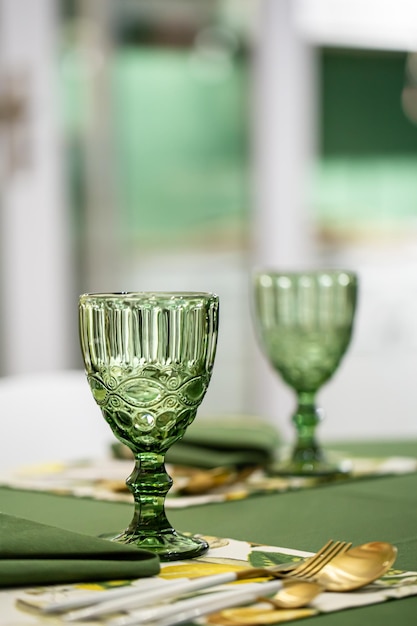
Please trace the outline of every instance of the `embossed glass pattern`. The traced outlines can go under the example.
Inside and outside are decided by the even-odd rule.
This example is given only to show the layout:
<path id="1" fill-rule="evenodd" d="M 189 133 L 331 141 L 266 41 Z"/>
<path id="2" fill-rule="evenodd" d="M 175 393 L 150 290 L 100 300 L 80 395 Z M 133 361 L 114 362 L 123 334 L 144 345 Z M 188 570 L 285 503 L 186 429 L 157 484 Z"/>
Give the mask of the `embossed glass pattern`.
<path id="1" fill-rule="evenodd" d="M 320 387 L 328 381 L 336 370 L 350 343 L 357 301 L 357 278 L 354 273 L 346 271 L 325 271 L 291 272 L 258 271 L 254 276 L 254 318 L 261 346 L 270 363 L 288 385 L 297 392 L 298 406 L 292 419 L 297 431 L 297 440 L 290 462 L 280 464 L 277 468 L 278 473 L 301 474 L 326 474 L 339 473 L 343 469 L 326 461 L 321 447 L 315 437 L 316 427 L 321 417 L 321 411 L 316 405 L 316 394 Z"/>
<path id="2" fill-rule="evenodd" d="M 95 400 L 116 437 L 131 449 L 136 460 L 134 470 L 126 482 L 135 499 L 135 513 L 129 528 L 113 538 L 156 551 L 164 561 L 198 556 L 208 548 L 204 541 L 177 533 L 168 522 L 164 507 L 165 498 L 172 482 L 165 469 L 164 456 L 169 447 L 182 437 L 194 418 L 210 381 L 216 351 L 218 324 L 218 297 L 212 294 L 198 293 L 118 293 L 112 294 L 84 294 L 79 299 L 79 322 L 81 346 L 88 382 Z"/>

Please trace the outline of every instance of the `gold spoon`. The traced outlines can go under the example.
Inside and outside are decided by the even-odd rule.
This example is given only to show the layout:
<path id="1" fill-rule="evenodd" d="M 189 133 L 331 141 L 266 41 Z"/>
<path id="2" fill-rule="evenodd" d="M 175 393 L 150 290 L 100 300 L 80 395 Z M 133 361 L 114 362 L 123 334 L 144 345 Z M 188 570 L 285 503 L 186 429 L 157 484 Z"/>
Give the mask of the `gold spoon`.
<path id="1" fill-rule="evenodd" d="M 212 623 L 222 626 L 241 626 L 261 624 L 261 625 L 272 624 L 293 619 L 297 619 L 313 615 L 318 612 L 314 609 L 306 609 L 300 607 L 306 607 L 317 595 L 323 591 L 323 587 L 313 582 L 294 580 L 288 580 L 283 583 L 283 587 L 272 597 L 265 597 L 263 596 L 256 598 L 256 602 L 261 604 L 237 607 L 226 609 L 218 613 L 213 614 L 207 619 L 208 623 Z M 268 607 L 263 603 L 267 603 L 272 606 Z M 273 609 L 279 609 L 278 612 Z"/>
<path id="2" fill-rule="evenodd" d="M 288 580 L 283 583 L 283 587 L 272 597 L 259 597 L 257 601 L 264 601 L 271 604 L 276 608 L 283 609 L 290 609 L 303 607 L 307 605 L 320 593 L 324 590 L 323 586 L 315 582 L 296 580 Z"/>
<path id="3" fill-rule="evenodd" d="M 350 549 L 336 557 L 324 566 L 313 579 L 326 590 L 331 591 L 341 592 L 354 590 L 367 585 L 380 577 L 388 571 L 396 559 L 397 553 L 397 548 L 389 543 L 383 542 L 370 542 Z"/>

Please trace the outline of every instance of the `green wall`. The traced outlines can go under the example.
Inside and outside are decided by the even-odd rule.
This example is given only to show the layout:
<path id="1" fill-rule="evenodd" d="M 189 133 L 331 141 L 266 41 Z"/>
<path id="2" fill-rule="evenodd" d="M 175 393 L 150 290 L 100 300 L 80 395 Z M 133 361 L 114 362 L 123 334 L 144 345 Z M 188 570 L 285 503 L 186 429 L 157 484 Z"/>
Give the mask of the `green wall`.
<path id="1" fill-rule="evenodd" d="M 405 82 L 406 53 L 368 52 L 364 51 L 324 49 L 321 54 L 321 83 L 320 87 L 321 105 L 320 123 L 321 127 L 321 150 L 324 157 L 338 156 L 393 155 L 417 155 L 417 126 L 412 124 L 403 113 L 401 103 L 401 95 Z"/>
<path id="2" fill-rule="evenodd" d="M 413 226 L 417 212 L 417 127 L 404 114 L 401 103 L 402 90 L 406 82 L 406 55 L 397 53 L 326 49 L 321 51 L 320 118 L 320 156 L 315 165 L 313 180 L 312 209 L 315 220 L 327 231 L 327 236 L 352 237 L 359 233 L 372 237 L 403 232 Z"/>

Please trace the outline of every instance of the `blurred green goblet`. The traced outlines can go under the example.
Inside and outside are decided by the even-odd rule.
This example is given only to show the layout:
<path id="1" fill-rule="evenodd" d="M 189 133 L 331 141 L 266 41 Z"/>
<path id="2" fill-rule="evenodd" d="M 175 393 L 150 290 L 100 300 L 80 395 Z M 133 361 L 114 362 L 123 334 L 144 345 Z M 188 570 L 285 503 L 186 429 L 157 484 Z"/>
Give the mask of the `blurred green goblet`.
<path id="1" fill-rule="evenodd" d="M 217 344 L 218 320 L 218 296 L 207 293 L 106 293 L 81 295 L 79 302 L 79 323 L 81 347 L 88 381 L 94 398 L 115 436 L 132 450 L 136 464 L 126 483 L 133 495 L 135 506 L 133 518 L 128 528 L 111 539 L 154 551 L 164 560 L 186 559 L 202 555 L 208 548 L 206 541 L 178 533 L 170 524 L 165 513 L 165 498 L 173 482 L 165 468 L 165 454 L 172 444 L 182 438 L 187 428 L 193 421 L 210 382 Z"/>
<path id="2" fill-rule="evenodd" d="M 346 464 L 329 462 L 316 438 L 316 428 L 321 418 L 321 410 L 316 405 L 316 393 L 335 373 L 350 343 L 357 300 L 357 276 L 354 272 L 333 270 L 294 272 L 261 271 L 254 272 L 254 320 L 261 347 L 270 363 L 297 395 L 297 407 L 292 419 L 296 429 L 297 439 L 289 460 L 278 463 L 274 469 L 276 474 L 301 475 L 331 475 L 346 471 Z"/>

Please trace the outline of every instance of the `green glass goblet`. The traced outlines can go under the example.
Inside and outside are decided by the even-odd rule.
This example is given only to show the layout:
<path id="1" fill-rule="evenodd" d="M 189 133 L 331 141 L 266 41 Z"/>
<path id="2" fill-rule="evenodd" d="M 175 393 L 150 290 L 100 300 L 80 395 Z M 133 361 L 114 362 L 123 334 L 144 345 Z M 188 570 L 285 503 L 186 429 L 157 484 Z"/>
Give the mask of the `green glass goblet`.
<path id="1" fill-rule="evenodd" d="M 260 271 L 254 272 L 254 321 L 261 346 L 269 362 L 287 384 L 296 392 L 298 405 L 292 419 L 298 437 L 289 460 L 278 463 L 273 473 L 293 475 L 330 475 L 348 471 L 347 463 L 333 463 L 327 460 L 315 434 L 323 412 L 316 404 L 316 393 L 335 373 L 350 343 L 357 300 L 357 276 L 354 272 L 333 270 L 294 272 Z"/>
<path id="2" fill-rule="evenodd" d="M 134 498 L 134 516 L 128 528 L 111 539 L 125 543 L 132 543 L 155 552 L 165 561 L 192 558 L 202 554 L 209 548 L 206 542 L 198 538 L 178 533 L 170 524 L 165 513 L 165 498 L 173 482 L 165 467 L 165 454 L 172 444 L 182 438 L 194 418 L 209 385 L 216 351 L 218 328 L 218 296 L 207 293 L 143 293 L 110 293 L 81 295 L 79 302 L 79 325 L 81 346 L 88 382 L 95 400 L 116 437 L 133 451 L 135 466 L 126 483 Z"/>

